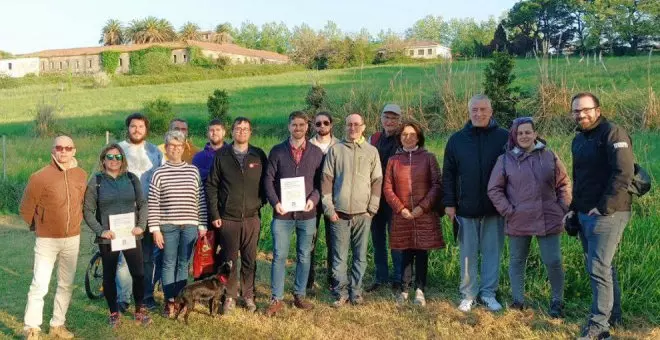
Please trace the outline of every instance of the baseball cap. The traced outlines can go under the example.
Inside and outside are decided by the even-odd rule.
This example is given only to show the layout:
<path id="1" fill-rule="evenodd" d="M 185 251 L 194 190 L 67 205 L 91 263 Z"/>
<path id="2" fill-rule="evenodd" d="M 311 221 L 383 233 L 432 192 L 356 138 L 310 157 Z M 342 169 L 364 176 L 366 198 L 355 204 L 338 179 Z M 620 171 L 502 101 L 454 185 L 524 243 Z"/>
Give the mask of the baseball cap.
<path id="1" fill-rule="evenodd" d="M 396 104 L 388 104 L 383 108 L 382 113 L 390 112 L 400 116 L 402 114 L 400 106 Z"/>

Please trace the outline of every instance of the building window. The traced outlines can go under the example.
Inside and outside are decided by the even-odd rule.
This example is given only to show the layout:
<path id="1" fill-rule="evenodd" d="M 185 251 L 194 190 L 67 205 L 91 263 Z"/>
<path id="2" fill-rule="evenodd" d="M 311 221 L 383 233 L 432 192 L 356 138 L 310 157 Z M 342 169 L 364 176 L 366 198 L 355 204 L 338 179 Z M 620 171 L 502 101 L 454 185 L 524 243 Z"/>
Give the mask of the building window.
<path id="1" fill-rule="evenodd" d="M 123 64 L 123 62 L 121 58 L 119 58 L 119 66 L 121 67 Z"/>
<path id="2" fill-rule="evenodd" d="M 45 70 L 46 66 L 46 64 L 47 63 L 43 62 L 41 64 L 41 70 Z"/>
<path id="3" fill-rule="evenodd" d="M 62 69 L 63 67 L 63 62 L 60 61 L 59 64 L 59 69 Z"/>
<path id="4" fill-rule="evenodd" d="M 414 50 L 409 50 L 409 56 L 412 56 L 410 57 L 414 56 Z"/>
<path id="5" fill-rule="evenodd" d="M 8 70 L 12 70 L 12 63 L 8 63 Z"/>
<path id="6" fill-rule="evenodd" d="M 183 61 L 186 62 L 187 60 L 187 55 L 184 54 L 183 57 Z"/>
<path id="7" fill-rule="evenodd" d="M 50 69 L 53 69 L 54 67 L 54 62 L 51 61 L 50 64 Z"/>
<path id="8" fill-rule="evenodd" d="M 418 55 L 423 56 L 424 54 L 424 49 L 418 49 Z"/>
<path id="9" fill-rule="evenodd" d="M 92 61 L 90 58 L 89 63 L 89 68 L 93 67 L 92 66 Z"/>
<path id="10" fill-rule="evenodd" d="M 176 63 L 177 63 L 177 56 L 175 55 L 173 55 L 173 62 Z"/>
<path id="11" fill-rule="evenodd" d="M 79 60 L 76 60 L 75 69 L 79 69 Z"/>
<path id="12" fill-rule="evenodd" d="M 433 49 L 429 48 L 428 50 L 427 48 L 427 53 L 428 55 L 432 55 L 433 53 Z"/>

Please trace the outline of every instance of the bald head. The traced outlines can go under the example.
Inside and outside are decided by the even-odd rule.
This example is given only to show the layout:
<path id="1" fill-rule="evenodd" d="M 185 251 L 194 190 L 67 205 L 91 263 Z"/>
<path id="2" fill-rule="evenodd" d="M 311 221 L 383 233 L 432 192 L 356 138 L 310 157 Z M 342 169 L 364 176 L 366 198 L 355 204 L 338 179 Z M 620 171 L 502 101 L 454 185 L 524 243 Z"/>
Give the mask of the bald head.
<path id="1" fill-rule="evenodd" d="M 61 135 L 54 139 L 51 152 L 56 161 L 61 165 L 66 168 L 68 168 L 76 153 L 76 149 L 73 140 L 67 136 Z"/>
<path id="2" fill-rule="evenodd" d="M 68 136 L 64 135 L 59 135 L 61 136 L 57 136 L 53 141 L 53 143 L 52 145 L 54 149 L 57 145 L 62 145 L 66 144 L 68 146 L 74 146 L 73 140 Z"/>
<path id="3" fill-rule="evenodd" d="M 365 128 L 363 117 L 359 113 L 354 113 L 346 116 L 346 141 L 353 142 L 358 140 L 361 138 Z"/>

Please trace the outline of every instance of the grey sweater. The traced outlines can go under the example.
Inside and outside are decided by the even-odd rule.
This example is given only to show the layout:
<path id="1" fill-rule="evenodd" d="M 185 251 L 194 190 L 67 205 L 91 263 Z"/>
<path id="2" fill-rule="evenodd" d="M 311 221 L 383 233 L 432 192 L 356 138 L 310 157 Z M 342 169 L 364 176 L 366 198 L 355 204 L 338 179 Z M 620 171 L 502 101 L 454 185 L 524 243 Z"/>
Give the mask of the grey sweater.
<path id="1" fill-rule="evenodd" d="M 86 223 L 96 235 L 95 243 L 104 244 L 109 244 L 110 240 L 100 237 L 104 231 L 109 230 L 109 215 L 121 214 L 135 212 L 136 214 L 136 226 L 145 230 L 147 222 L 147 201 L 143 194 L 139 179 L 134 177 L 134 181 L 138 185 L 134 187 L 132 182 L 129 176 L 135 176 L 133 173 L 126 173 L 114 178 L 104 173 L 100 175 L 101 181 L 97 184 L 97 175 L 92 176 L 87 186 L 84 199 L 83 214 Z M 142 239 L 141 235 L 135 239 Z"/>
<path id="2" fill-rule="evenodd" d="M 376 148 L 363 140 L 359 143 L 344 140 L 330 147 L 323 166 L 322 185 L 322 202 L 325 215 L 329 217 L 338 212 L 352 215 L 366 213 L 373 215 L 378 211 L 382 187 L 382 171 L 378 152 Z"/>

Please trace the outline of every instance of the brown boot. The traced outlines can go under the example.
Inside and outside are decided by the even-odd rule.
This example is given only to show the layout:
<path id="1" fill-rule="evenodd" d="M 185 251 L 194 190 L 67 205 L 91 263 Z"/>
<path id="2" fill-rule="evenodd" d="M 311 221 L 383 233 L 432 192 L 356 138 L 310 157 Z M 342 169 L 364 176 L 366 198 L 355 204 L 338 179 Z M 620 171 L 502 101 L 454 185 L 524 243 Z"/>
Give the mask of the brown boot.
<path id="1" fill-rule="evenodd" d="M 27 340 L 39 340 L 40 338 L 40 329 L 38 328 L 30 328 L 26 330 L 24 330 L 24 338 Z"/>
<path id="2" fill-rule="evenodd" d="M 294 306 L 300 309 L 305 310 L 310 310 L 314 308 L 313 304 L 305 300 L 304 297 L 298 295 L 294 295 Z"/>
<path id="3" fill-rule="evenodd" d="M 73 339 L 74 338 L 74 334 L 67 329 L 64 325 L 59 326 L 51 327 L 49 331 L 49 336 L 53 338 L 69 339 Z"/>
<path id="4" fill-rule="evenodd" d="M 280 300 L 273 298 L 270 303 L 269 307 L 266 311 L 266 316 L 271 317 L 275 315 L 284 309 L 284 303 Z"/>

